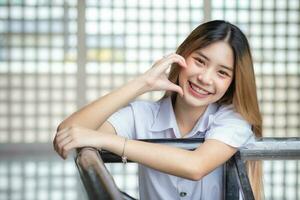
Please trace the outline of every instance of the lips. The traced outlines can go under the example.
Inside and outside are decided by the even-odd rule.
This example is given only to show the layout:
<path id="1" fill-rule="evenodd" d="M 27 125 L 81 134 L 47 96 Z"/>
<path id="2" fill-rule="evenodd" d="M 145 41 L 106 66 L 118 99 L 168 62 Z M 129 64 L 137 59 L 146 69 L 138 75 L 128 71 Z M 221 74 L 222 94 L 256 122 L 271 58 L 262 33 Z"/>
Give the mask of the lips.
<path id="1" fill-rule="evenodd" d="M 189 83 L 190 87 L 194 90 L 193 91 L 201 95 L 207 95 L 212 94 L 212 93 L 205 89 L 189 81 Z"/>

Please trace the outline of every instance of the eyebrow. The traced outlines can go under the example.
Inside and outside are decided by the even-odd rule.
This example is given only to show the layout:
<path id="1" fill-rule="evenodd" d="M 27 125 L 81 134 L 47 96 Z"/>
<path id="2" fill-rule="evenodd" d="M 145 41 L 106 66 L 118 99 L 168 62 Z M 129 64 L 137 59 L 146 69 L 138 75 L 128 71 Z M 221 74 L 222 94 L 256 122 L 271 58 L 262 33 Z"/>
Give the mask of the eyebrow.
<path id="1" fill-rule="evenodd" d="M 201 52 L 200 51 L 196 51 L 197 54 L 203 57 L 208 61 L 210 61 L 210 59 Z M 234 70 L 232 69 L 234 68 L 223 65 L 218 65 L 221 66 L 221 67 L 226 69 L 232 71 Z"/>

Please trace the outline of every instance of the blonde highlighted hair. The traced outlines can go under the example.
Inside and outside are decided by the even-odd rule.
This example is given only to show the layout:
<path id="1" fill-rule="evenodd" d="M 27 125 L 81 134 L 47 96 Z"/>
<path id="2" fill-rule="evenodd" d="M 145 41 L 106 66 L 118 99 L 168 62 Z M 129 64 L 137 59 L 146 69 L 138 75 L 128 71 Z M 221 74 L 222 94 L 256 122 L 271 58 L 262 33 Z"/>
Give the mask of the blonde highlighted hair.
<path id="1" fill-rule="evenodd" d="M 234 73 L 233 80 L 227 91 L 221 99 L 216 103 L 223 104 L 233 104 L 237 112 L 251 125 L 256 138 L 262 138 L 262 117 L 259 108 L 256 90 L 255 76 L 253 66 L 253 62 L 249 45 L 246 37 L 238 27 L 228 22 L 221 20 L 214 20 L 200 25 L 193 30 L 190 34 L 177 49 L 176 53 L 186 58 L 194 51 L 205 47 L 217 41 L 224 41 L 228 43 L 234 52 Z M 247 161 L 246 165 L 252 189 L 256 200 L 264 199 L 263 191 L 262 170 L 262 161 Z M 180 68 L 177 64 L 173 64 L 170 71 L 168 80 L 178 85 L 178 79 Z M 177 94 L 176 92 L 166 91 L 163 97 L 171 96 L 173 102 L 174 102 Z"/>

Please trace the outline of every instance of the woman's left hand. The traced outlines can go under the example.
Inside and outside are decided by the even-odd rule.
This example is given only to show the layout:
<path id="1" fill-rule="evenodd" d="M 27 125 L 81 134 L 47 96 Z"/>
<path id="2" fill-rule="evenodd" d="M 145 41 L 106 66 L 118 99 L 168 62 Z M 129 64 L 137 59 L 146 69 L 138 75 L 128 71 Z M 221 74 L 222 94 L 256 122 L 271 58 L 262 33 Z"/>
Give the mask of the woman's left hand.
<path id="1" fill-rule="evenodd" d="M 62 131 L 57 132 L 53 142 L 54 148 L 60 156 L 64 159 L 66 159 L 69 152 L 73 149 L 82 147 L 87 146 L 98 148 L 101 148 L 101 136 L 104 135 L 97 131 L 78 126 L 72 126 L 67 128 L 60 130 Z"/>

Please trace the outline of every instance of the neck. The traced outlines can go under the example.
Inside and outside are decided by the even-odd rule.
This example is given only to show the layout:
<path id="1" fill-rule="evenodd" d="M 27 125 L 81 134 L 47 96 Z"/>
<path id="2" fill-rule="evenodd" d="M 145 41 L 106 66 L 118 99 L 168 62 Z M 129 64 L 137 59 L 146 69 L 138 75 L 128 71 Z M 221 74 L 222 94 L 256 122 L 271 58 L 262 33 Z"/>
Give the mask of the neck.
<path id="1" fill-rule="evenodd" d="M 181 132 L 189 132 L 194 127 L 198 120 L 203 114 L 205 111 L 207 107 L 208 106 L 194 107 L 189 105 L 185 103 L 183 99 L 178 95 L 177 96 L 174 105 L 174 111 L 177 123 Z"/>

